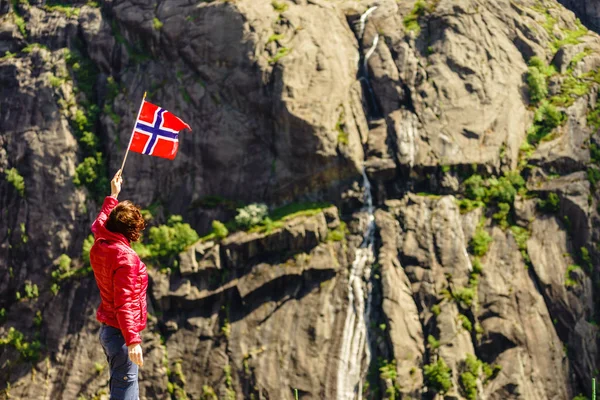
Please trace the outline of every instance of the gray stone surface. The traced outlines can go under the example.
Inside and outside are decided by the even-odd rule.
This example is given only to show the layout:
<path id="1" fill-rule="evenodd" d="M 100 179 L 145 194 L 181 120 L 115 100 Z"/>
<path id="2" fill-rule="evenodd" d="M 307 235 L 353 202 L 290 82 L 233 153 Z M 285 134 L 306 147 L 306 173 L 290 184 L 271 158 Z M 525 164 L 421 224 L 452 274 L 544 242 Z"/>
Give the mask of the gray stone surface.
<path id="1" fill-rule="evenodd" d="M 558 68 L 548 90 L 556 95 L 569 70 L 579 76 L 600 68 L 600 38 L 590 32 L 552 54 L 551 44 L 578 28 L 575 16 L 554 1 L 514 1 L 442 0 L 428 3 L 430 7 L 418 20 L 420 31 L 408 31 L 405 23 L 416 2 L 332 0 L 246 0 L 209 2 L 124 0 L 102 2 L 101 8 L 75 1 L 72 9 L 48 9 L 42 1 L 0 2 L 0 57 L 0 75 L 0 310 L 0 338 L 15 326 L 29 343 L 39 338 L 42 347 L 38 361 L 23 360 L 13 345 L 0 346 L 0 399 L 106 399 L 107 378 L 93 314 L 99 300 L 92 276 L 81 273 L 56 283 L 51 276 L 62 253 L 71 256 L 73 270 L 84 266 L 80 250 L 100 205 L 84 188 L 73 185 L 75 170 L 85 155 L 72 123 L 84 101 L 100 109 L 98 123 L 93 127 L 111 174 L 119 167 L 143 91 L 150 101 L 171 110 L 191 125 L 194 132 L 182 132 L 180 152 L 174 162 L 130 153 L 122 196 L 154 210 L 157 224 L 169 215 L 178 213 L 201 234 L 209 232 L 212 220 L 229 221 L 242 203 L 266 202 L 272 209 L 290 202 L 325 201 L 337 204 L 313 215 L 288 219 L 270 232 L 234 232 L 222 241 L 197 242 L 178 257 L 178 270 L 150 268 L 149 325 L 144 334 L 145 366 L 141 374 L 141 399 L 166 399 L 174 397 L 207 398 L 210 386 L 219 398 L 292 399 L 296 388 L 301 399 L 336 399 L 340 354 L 347 309 L 349 272 L 368 223 L 361 177 L 363 165 L 372 184 L 376 229 L 374 272 L 358 284 L 372 290 L 368 330 L 371 372 L 365 398 L 434 398 L 423 367 L 442 357 L 453 372 L 447 398 L 467 398 L 461 379 L 467 353 L 501 369 L 493 379 L 477 376 L 477 399 L 569 399 L 581 392 L 589 395 L 587 384 L 598 367 L 596 303 L 599 227 L 598 192 L 587 173 L 592 162 L 588 143 L 599 143 L 588 118 L 597 101 L 597 83 L 565 110 L 566 122 L 536 148 L 523 171 L 528 193 L 519 194 L 508 219 L 531 234 L 520 249 L 510 228 L 503 231 L 493 220 L 494 204 L 461 215 L 457 202 L 464 194 L 463 180 L 472 172 L 497 176 L 520 165 L 520 151 L 533 117 L 526 83 L 527 61 L 535 55 Z M 99 71 L 87 98 L 66 59 L 67 49 L 84 54 Z M 482 273 L 474 277 L 470 243 L 479 228 L 494 238 L 487 253 L 480 257 Z M 550 193 L 559 195 L 558 213 L 542 212 L 537 205 Z M 24 196 L 4 177 L 12 167 L 24 178 Z M 381 376 L 378 358 L 395 363 L 395 375 Z M 24 298 L 29 283 L 38 285 L 39 297 Z M 589 22 L 595 18 L 593 7 L 581 1 Z M 591 53 L 574 65 L 571 60 L 587 48 Z M 376 6 L 361 28 L 360 17 L 371 6 Z M 472 289 L 472 305 L 457 298 Z M 117 93 L 110 93 L 109 76 L 117 85 Z M 330 231 L 346 232 L 338 242 Z M 23 17 L 25 35 L 16 23 Z"/>

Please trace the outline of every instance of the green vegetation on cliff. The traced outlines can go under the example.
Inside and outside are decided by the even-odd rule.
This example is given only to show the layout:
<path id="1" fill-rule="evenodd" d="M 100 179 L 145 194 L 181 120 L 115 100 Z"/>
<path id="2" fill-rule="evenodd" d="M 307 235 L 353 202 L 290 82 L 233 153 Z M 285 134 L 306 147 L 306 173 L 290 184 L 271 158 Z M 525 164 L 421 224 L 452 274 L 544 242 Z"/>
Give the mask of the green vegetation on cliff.
<path id="1" fill-rule="evenodd" d="M 6 169 L 5 173 L 6 181 L 12 185 L 20 196 L 24 198 L 25 191 L 25 187 L 24 178 L 21 176 L 16 168 Z"/>
<path id="2" fill-rule="evenodd" d="M 452 386 L 451 370 L 445 362 L 440 356 L 436 361 L 424 366 L 424 373 L 425 383 L 427 387 L 437 393 L 442 394 L 446 393 Z"/>
<path id="3" fill-rule="evenodd" d="M 191 227 L 188 223 L 184 223 L 182 217 L 177 215 L 173 215 L 168 218 L 167 224 L 156 226 L 150 228 L 147 240 L 131 245 L 141 258 L 148 259 L 151 263 L 155 263 L 162 268 L 177 267 L 176 257 L 189 246 L 199 240 L 198 234 Z"/>

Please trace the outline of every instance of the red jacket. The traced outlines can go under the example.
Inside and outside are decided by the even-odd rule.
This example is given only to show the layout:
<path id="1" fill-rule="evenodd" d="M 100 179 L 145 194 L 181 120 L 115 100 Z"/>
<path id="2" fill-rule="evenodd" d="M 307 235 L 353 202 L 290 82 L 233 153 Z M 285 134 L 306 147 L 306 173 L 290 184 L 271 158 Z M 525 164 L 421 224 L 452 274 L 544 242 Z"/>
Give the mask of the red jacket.
<path id="1" fill-rule="evenodd" d="M 92 225 L 92 231 L 95 237 L 95 241 L 90 253 L 90 261 L 101 296 L 101 301 L 96 316 L 98 321 L 114 327 L 120 329 L 125 339 L 127 345 L 141 343 L 140 332 L 146 327 L 147 315 L 146 293 L 148 284 L 148 279 L 146 267 L 132 248 L 124 235 L 110 231 L 104 227 L 111 211 L 119 202 L 109 195 L 104 201 L 102 208 L 97 218 Z"/>

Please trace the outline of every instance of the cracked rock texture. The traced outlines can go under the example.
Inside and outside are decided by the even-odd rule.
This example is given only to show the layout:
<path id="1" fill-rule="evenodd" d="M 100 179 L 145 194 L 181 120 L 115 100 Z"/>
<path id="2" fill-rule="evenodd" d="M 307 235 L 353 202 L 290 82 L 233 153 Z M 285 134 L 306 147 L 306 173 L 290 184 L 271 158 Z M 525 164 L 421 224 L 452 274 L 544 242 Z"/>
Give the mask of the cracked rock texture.
<path id="1" fill-rule="evenodd" d="M 102 196 L 92 188 L 120 167 L 133 120 L 145 90 L 150 101 L 174 112 L 192 126 L 193 132 L 182 132 L 179 152 L 174 162 L 130 153 L 125 170 L 122 197 L 154 211 L 152 224 L 164 223 L 171 214 L 181 215 L 201 236 L 209 232 L 213 220 L 228 221 L 242 204 L 261 202 L 273 209 L 292 202 L 321 201 L 332 204 L 314 213 L 292 216 L 270 230 L 231 232 L 226 238 L 199 241 L 177 256 L 177 269 L 157 264 L 150 267 L 149 322 L 144 337 L 145 364 L 140 374 L 141 399 L 293 399 L 297 389 L 299 399 L 342 399 L 338 384 L 352 265 L 369 221 L 364 201 L 363 169 L 370 182 L 376 228 L 372 273 L 359 282 L 368 294 L 368 341 L 362 397 L 372 399 L 571 399 L 579 394 L 591 396 L 590 379 L 599 377 L 598 322 L 599 204 L 594 165 L 598 163 L 600 37 L 577 22 L 575 12 L 591 30 L 600 26 L 597 1 L 539 0 L 434 0 L 426 1 L 306 0 L 156 1 L 144 0 L 74 1 L 60 7 L 42 0 L 0 1 L 0 399 L 107 399 L 107 371 L 94 317 L 99 298 L 93 278 L 86 270 L 82 249 Z M 570 101 L 558 106 L 562 123 L 531 148 L 524 146 L 537 111 L 528 84 L 528 63 L 534 55 L 557 71 L 547 81 L 549 96 L 558 96 L 573 76 L 586 88 L 572 91 Z M 494 180 L 513 170 L 527 182 L 516 192 L 504 226 L 499 203 L 466 204 L 466 179 L 475 173 Z M 78 168 L 98 151 L 105 162 L 87 185 L 77 184 Z M 63 254 L 70 256 L 72 276 L 57 280 Z M 448 368 L 438 381 L 430 371 L 437 362 Z M 482 237 L 488 242 L 485 251 L 475 249 Z M 17 340 L 11 327 L 24 334 Z M 472 360 L 483 363 L 471 371 Z"/>

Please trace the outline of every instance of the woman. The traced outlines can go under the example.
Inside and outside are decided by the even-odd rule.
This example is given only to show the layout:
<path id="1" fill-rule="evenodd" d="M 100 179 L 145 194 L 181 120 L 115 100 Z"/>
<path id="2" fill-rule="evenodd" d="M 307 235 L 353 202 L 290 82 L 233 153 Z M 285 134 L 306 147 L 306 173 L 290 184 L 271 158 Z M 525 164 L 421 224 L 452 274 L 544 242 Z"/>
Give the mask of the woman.
<path id="1" fill-rule="evenodd" d="M 121 170 L 118 170 L 111 182 L 111 195 L 105 198 L 101 211 L 92 226 L 95 241 L 90 253 L 90 261 L 101 297 L 101 301 L 96 316 L 98 321 L 102 323 L 99 336 L 110 367 L 110 399 L 123 400 L 137 400 L 139 395 L 138 380 L 138 367 L 143 367 L 143 358 L 140 332 L 145 328 L 147 316 L 146 294 L 148 279 L 145 265 L 131 247 L 130 242 L 139 240 L 141 231 L 145 228 L 145 223 L 139 209 L 129 201 L 117 202 L 122 183 Z"/>

